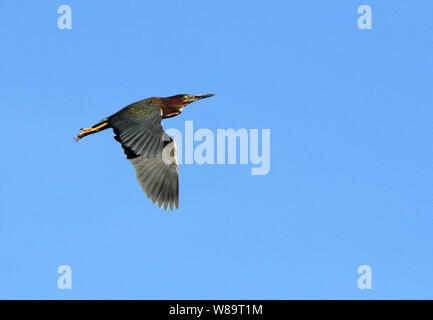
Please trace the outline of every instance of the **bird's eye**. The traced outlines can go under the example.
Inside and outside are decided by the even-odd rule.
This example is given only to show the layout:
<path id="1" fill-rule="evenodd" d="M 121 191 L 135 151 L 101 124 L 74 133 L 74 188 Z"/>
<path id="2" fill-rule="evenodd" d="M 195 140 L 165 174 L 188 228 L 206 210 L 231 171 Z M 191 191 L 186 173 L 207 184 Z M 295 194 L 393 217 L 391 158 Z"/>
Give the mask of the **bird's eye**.
<path id="1" fill-rule="evenodd" d="M 188 99 L 188 95 L 184 95 L 184 100 L 187 100 Z"/>

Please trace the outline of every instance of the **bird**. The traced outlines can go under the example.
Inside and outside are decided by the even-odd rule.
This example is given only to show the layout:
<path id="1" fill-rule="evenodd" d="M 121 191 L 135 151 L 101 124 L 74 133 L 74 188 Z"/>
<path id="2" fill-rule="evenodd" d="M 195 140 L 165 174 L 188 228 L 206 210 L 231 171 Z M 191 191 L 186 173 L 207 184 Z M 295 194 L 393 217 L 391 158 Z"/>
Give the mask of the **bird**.
<path id="1" fill-rule="evenodd" d="M 108 117 L 103 119 L 90 128 L 81 128 L 81 132 L 76 136 L 75 141 L 79 140 L 86 136 L 112 128 L 114 133 L 114 139 L 121 144 L 127 159 L 132 162 L 139 183 L 149 199 L 160 208 L 174 210 L 179 208 L 179 174 L 175 141 L 163 131 L 161 121 L 166 118 L 170 118 L 179 115 L 187 105 L 193 102 L 214 96 L 214 94 L 195 95 L 185 94 L 180 94 L 164 98 L 158 97 L 150 97 L 130 104 Z"/>

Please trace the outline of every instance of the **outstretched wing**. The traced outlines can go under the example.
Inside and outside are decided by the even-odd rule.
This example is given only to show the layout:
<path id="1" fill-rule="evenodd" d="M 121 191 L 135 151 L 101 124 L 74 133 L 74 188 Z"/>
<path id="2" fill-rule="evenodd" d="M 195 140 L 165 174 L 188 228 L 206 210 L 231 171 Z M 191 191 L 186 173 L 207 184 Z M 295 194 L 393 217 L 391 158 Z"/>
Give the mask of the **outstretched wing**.
<path id="1" fill-rule="evenodd" d="M 115 134 L 115 138 L 122 146 L 127 157 L 132 163 L 135 169 L 137 178 L 143 190 L 152 201 L 161 207 L 173 209 L 174 207 L 178 208 L 179 194 L 178 169 L 176 155 L 176 146 L 174 141 L 163 131 L 161 123 L 162 116 L 160 107 L 152 105 L 150 99 L 146 99 L 129 105 L 106 119 L 112 128 Z"/>
<path id="2" fill-rule="evenodd" d="M 178 169 L 176 154 L 176 146 L 174 141 L 170 137 L 170 141 L 165 146 L 161 155 L 153 158 L 147 158 L 140 156 L 130 159 L 134 166 L 137 178 L 143 190 L 152 201 L 154 203 L 158 203 L 159 207 L 164 206 L 164 210 L 170 207 L 171 211 L 174 207 L 178 208 L 179 196 Z"/>

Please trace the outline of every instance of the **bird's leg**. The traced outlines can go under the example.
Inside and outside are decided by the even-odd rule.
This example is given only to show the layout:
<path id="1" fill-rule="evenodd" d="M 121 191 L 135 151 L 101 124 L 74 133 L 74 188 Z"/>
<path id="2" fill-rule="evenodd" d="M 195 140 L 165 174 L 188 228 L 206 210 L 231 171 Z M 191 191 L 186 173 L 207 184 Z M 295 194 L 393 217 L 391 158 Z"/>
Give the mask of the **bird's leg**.
<path id="1" fill-rule="evenodd" d="M 108 122 L 105 122 L 100 125 L 90 128 L 82 128 L 79 130 L 84 131 L 77 135 L 76 140 L 77 141 L 86 136 L 103 130 L 108 126 Z"/>

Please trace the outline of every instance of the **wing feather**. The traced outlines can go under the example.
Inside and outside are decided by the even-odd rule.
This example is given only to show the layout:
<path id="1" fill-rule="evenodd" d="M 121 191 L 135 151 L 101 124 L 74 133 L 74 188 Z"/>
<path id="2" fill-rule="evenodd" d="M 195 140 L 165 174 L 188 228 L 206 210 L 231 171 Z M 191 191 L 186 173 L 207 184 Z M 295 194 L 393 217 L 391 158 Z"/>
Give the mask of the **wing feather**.
<path id="1" fill-rule="evenodd" d="M 160 208 L 169 209 L 178 208 L 179 195 L 178 192 L 178 168 L 176 156 L 176 146 L 174 140 L 163 131 L 161 123 L 161 111 L 159 107 L 152 106 L 147 99 L 130 105 L 124 108 L 106 119 L 112 127 L 115 134 L 115 139 L 121 144 L 127 159 L 131 161 L 134 166 L 137 178 L 143 190 L 147 196 L 153 203 L 157 203 Z"/>
<path id="2" fill-rule="evenodd" d="M 163 160 L 163 151 L 158 157 L 148 158 L 140 156 L 130 159 L 135 168 L 136 176 L 143 190 L 147 196 L 153 203 L 157 203 L 160 208 L 162 207 L 173 210 L 174 207 L 178 208 L 178 200 L 179 196 L 178 191 L 178 168 L 177 161 L 168 164 Z M 165 148 L 176 148 L 175 143 L 172 139 L 171 142 L 167 144 Z"/>
<path id="3" fill-rule="evenodd" d="M 146 99 L 132 104 L 124 108 L 118 112 L 107 118 L 110 125 L 122 144 L 129 148 L 138 155 L 150 158 L 158 155 L 162 150 L 164 146 L 164 142 L 163 139 L 164 135 L 161 123 L 161 110 L 159 107 L 149 104 L 149 100 Z"/>

